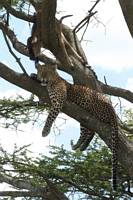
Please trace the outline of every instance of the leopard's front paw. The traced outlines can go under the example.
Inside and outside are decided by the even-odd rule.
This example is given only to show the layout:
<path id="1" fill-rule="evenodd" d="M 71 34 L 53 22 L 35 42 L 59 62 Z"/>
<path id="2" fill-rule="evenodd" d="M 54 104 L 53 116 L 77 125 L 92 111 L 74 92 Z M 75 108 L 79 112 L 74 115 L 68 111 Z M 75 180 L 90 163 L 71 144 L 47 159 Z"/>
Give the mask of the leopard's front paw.
<path id="1" fill-rule="evenodd" d="M 44 127 L 42 133 L 42 137 L 45 137 L 50 133 L 50 129 L 46 127 Z"/>

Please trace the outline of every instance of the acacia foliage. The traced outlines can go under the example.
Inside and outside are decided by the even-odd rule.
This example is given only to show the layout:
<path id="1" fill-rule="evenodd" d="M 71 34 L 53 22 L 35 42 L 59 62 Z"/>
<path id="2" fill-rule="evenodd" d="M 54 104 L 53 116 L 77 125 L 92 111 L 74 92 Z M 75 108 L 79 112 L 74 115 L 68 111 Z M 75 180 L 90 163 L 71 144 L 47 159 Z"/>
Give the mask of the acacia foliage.
<path id="1" fill-rule="evenodd" d="M 119 188 L 117 192 L 112 191 L 110 176 L 111 176 L 111 154 L 105 145 L 101 145 L 101 141 L 97 138 L 96 138 L 85 153 L 78 151 L 73 152 L 73 151 L 66 150 L 62 147 L 57 147 L 51 146 L 50 156 L 44 155 L 40 155 L 39 158 L 35 158 L 31 157 L 29 152 L 26 147 L 19 148 L 15 147 L 13 154 L 9 154 L 1 148 L 0 154 L 1 154 L 0 162 L 1 166 L 1 176 L 6 176 L 9 178 L 6 180 L 16 180 L 9 183 L 15 188 L 17 185 L 17 190 L 21 193 L 22 189 L 26 189 L 26 185 L 28 190 L 27 196 L 42 198 L 41 197 L 45 198 L 49 190 L 49 186 L 48 179 L 55 186 L 57 190 L 64 193 L 70 199 L 74 198 L 75 199 L 95 199 L 93 200 L 102 199 L 119 199 L 120 197 L 126 199 L 131 199 L 132 193 L 126 189 L 131 189 L 133 185 L 132 181 L 130 180 L 128 176 L 119 164 Z M 122 173 L 125 176 L 124 180 L 120 179 Z M 23 182 L 23 188 L 21 187 Z M 130 188 L 129 187 L 130 182 Z M 43 191 L 43 193 L 40 192 Z"/>
<path id="2" fill-rule="evenodd" d="M 130 199 L 133 195 L 131 191 L 132 185 L 132 181 L 129 177 L 124 168 L 119 164 L 118 169 L 118 191 L 114 193 L 112 190 L 111 181 L 111 171 L 112 165 L 111 160 L 112 156 L 110 150 L 102 143 L 100 139 L 96 137 L 91 144 L 85 152 L 67 150 L 62 147 L 54 147 L 54 146 L 50 148 L 50 155 L 48 156 L 44 154 L 39 156 L 39 158 L 33 158 L 30 153 L 26 147 L 19 148 L 15 146 L 13 154 L 9 154 L 1 147 L 0 155 L 1 175 L 3 182 L 9 183 L 13 187 L 17 187 L 19 194 L 8 193 L 10 195 L 15 197 L 17 195 L 22 197 L 26 195 L 32 198 L 45 198 L 45 192 L 42 196 L 42 190 L 47 191 L 49 187 L 48 186 L 47 180 L 50 180 L 56 187 L 60 191 L 71 199 L 72 197 L 80 199 L 81 197 L 87 199 L 103 199 L 103 197 L 106 199 L 119 199 L 120 197 Z M 35 114 L 38 116 L 42 114 L 44 109 L 44 105 L 40 105 L 35 101 L 34 101 L 33 97 L 26 100 L 19 96 L 16 100 L 4 99 L 0 101 L 0 113 L 1 119 L 5 118 L 5 125 L 7 122 L 10 127 L 14 127 L 16 128 L 19 124 L 31 122 L 31 120 L 35 123 L 36 121 L 39 122 L 39 118 L 37 121 Z M 125 121 L 124 127 L 131 129 L 132 127 L 132 117 L 133 115 L 131 110 L 127 110 L 124 115 Z M 28 189 L 28 194 L 21 193 L 23 189 Z M 5 176 L 10 177 L 10 182 L 9 179 L 5 179 Z M 128 134 L 132 141 L 131 134 Z M 39 192 L 33 192 L 33 190 L 37 191 Z M 7 125 L 6 128 L 10 128 Z M 23 181 L 23 187 L 21 186 Z"/>

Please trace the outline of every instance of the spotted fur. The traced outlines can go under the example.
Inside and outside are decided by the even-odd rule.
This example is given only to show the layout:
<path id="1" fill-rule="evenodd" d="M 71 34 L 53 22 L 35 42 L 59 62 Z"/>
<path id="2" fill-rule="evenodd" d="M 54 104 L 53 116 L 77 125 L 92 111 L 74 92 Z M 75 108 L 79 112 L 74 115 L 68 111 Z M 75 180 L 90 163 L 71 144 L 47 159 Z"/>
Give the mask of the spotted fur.
<path id="1" fill-rule="evenodd" d="M 38 70 L 37 77 L 40 82 L 41 80 L 41 84 L 47 87 L 48 94 L 51 101 L 52 107 L 47 118 L 45 125 L 43 129 L 42 134 L 43 136 L 47 136 L 49 133 L 53 123 L 56 118 L 61 110 L 63 106 L 66 101 L 72 102 L 78 105 L 89 112 L 92 115 L 102 122 L 109 124 L 112 128 L 112 149 L 113 157 L 112 161 L 113 169 L 113 187 L 116 191 L 117 183 L 116 179 L 117 173 L 117 155 L 118 135 L 118 131 L 117 118 L 114 110 L 112 106 L 107 100 L 104 95 L 88 88 L 84 86 L 76 85 L 72 85 L 68 83 L 63 79 L 59 76 L 54 65 L 48 65 L 46 66 L 42 65 L 38 65 Z M 81 135 L 78 141 L 74 146 L 73 144 L 73 149 L 77 149 L 79 146 L 81 150 L 84 150 L 88 145 L 94 135 L 94 131 L 87 128 L 82 125 L 81 126 Z"/>

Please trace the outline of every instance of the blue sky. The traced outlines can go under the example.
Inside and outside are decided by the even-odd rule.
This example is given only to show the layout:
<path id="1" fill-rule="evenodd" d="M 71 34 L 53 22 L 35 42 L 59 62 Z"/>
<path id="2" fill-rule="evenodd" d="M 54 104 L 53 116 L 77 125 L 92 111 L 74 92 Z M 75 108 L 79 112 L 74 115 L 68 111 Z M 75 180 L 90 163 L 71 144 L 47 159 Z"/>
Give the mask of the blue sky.
<path id="1" fill-rule="evenodd" d="M 119 6 L 118 1 L 114 0 L 110 0 L 106 1 L 102 1 L 99 5 L 97 9 L 99 12 L 97 17 L 103 24 L 104 22 L 105 27 L 93 20 L 89 27 L 82 44 L 87 56 L 88 60 L 90 64 L 97 74 L 99 79 L 103 81 L 103 77 L 106 76 L 108 84 L 129 89 L 133 91 L 133 61 L 132 57 L 133 47 L 133 41 L 128 30 L 120 9 Z M 14 142 L 20 145 L 32 143 L 32 149 L 33 151 L 37 150 L 37 152 L 44 152 L 45 146 L 49 144 L 60 144 L 64 143 L 66 147 L 70 147 L 70 139 L 77 139 L 79 135 L 79 127 L 78 123 L 71 119 L 67 117 L 68 119 L 65 125 L 61 127 L 61 134 L 55 136 L 54 130 L 47 138 L 41 138 L 41 131 L 43 126 L 31 128 L 31 124 L 25 125 L 21 125 L 20 128 L 24 130 L 24 132 L 20 131 L 16 132 L 0 128 L 1 131 L 0 136 L 0 140 L 4 147 L 9 149 L 9 144 L 12 151 Z M 56 16 L 59 18 L 64 15 L 73 13 L 74 16 L 70 19 L 65 19 L 63 22 L 71 26 L 76 25 L 86 14 L 89 8 L 88 0 L 84 0 L 83 6 L 80 0 L 65 0 L 60 2 L 59 7 L 60 14 Z M 20 71 L 19 67 L 11 56 L 6 48 L 1 31 L 0 34 L 0 60 L 9 66 L 18 71 Z M 13 96 L 17 93 L 24 95 L 29 95 L 24 91 L 19 89 L 19 88 L 12 85 L 1 79 L 0 80 L 0 97 L 5 96 L 9 97 Z M 30 33 L 30 29 L 28 23 L 26 24 L 21 21 L 17 21 L 12 20 L 11 24 L 14 28 L 20 40 L 26 43 L 26 39 Z M 25 67 L 29 73 L 33 72 L 34 66 L 33 62 L 29 61 L 24 55 L 21 60 Z M 63 123 L 60 118 L 56 123 L 57 125 Z M 127 104 L 124 100 L 123 103 L 125 105 L 131 106 L 131 104 Z M 9 135 L 10 133 L 10 141 L 8 141 Z M 81 37 L 81 33 L 79 33 L 79 37 Z M 22 56 L 18 53 L 19 57 Z"/>

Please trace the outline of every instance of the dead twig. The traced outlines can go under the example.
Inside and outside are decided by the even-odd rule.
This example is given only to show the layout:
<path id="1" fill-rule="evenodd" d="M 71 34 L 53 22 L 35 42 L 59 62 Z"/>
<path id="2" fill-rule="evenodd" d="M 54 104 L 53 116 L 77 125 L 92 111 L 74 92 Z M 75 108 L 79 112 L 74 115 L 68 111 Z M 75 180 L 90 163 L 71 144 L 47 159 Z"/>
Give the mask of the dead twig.
<path id="1" fill-rule="evenodd" d="M 86 25 L 85 29 L 83 33 L 80 41 L 82 41 L 85 34 L 87 30 L 91 17 L 95 15 L 97 12 L 98 11 L 92 12 L 96 6 L 100 1 L 101 0 L 97 0 L 90 10 L 88 12 L 89 14 L 82 20 L 77 24 L 73 30 L 74 35 L 79 31 Z"/>
<path id="2" fill-rule="evenodd" d="M 91 17 L 97 13 L 97 11 L 93 12 L 92 14 L 92 12 L 88 14 L 90 15 L 88 15 L 82 20 L 77 24 L 73 30 L 74 33 L 76 33 L 80 30 L 87 24 L 89 23 Z"/>
<path id="3" fill-rule="evenodd" d="M 93 12 L 92 12 L 96 6 L 101 0 L 97 0 L 90 10 L 87 12 L 89 13 L 84 19 L 79 22 L 73 30 L 73 32 L 77 32 L 83 27 L 87 24 L 89 24 L 90 18 L 97 13 L 97 11 Z M 87 26 L 88 28 L 88 25 Z"/>
<path id="4" fill-rule="evenodd" d="M 61 24 L 62 22 L 65 18 L 66 18 L 74 16 L 72 15 L 64 15 L 66 16 L 62 16 L 59 21 Z"/>

